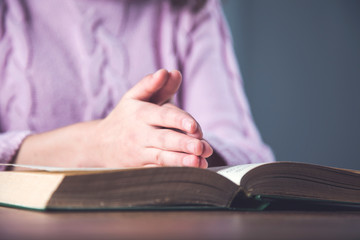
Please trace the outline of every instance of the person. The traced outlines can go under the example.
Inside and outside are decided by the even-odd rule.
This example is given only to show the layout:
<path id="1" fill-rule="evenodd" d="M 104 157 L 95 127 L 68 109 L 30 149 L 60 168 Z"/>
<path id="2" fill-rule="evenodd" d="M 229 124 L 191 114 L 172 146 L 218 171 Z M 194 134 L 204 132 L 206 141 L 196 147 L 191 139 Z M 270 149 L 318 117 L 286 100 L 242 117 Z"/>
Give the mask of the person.
<path id="1" fill-rule="evenodd" d="M 242 81 L 234 55 L 229 30 L 223 15 L 220 2 L 215 0 L 201 1 L 170 1 L 54 0 L 48 1 L 26 0 L 1 0 L 0 5 L 0 159 L 1 163 L 10 163 L 66 167 L 130 167 L 153 166 L 179 166 L 202 167 L 274 161 L 274 157 L 269 147 L 264 144 L 253 122 L 242 85 Z M 178 69 L 170 71 L 164 69 Z"/>

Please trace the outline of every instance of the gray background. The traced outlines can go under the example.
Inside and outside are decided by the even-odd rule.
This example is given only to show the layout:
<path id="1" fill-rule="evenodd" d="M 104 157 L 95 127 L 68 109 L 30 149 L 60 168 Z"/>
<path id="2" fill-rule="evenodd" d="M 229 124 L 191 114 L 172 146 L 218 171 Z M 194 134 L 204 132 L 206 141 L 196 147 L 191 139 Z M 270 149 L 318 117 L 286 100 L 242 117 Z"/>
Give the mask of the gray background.
<path id="1" fill-rule="evenodd" d="M 265 142 L 270 144 L 278 161 L 293 161 L 314 163 L 346 168 L 360 169 L 360 104 L 360 1 L 351 0 L 223 0 L 224 10 L 231 28 L 236 52 L 254 119 Z"/>

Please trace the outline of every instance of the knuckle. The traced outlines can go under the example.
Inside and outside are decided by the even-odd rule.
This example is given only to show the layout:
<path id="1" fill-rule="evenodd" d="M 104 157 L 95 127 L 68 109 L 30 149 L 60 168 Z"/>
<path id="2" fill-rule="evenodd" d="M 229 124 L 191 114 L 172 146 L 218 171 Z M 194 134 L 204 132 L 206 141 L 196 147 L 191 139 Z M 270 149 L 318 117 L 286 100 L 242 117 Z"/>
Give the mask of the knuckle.
<path id="1" fill-rule="evenodd" d="M 135 109 L 134 110 L 134 114 L 136 119 L 145 119 L 147 111 L 145 110 L 147 110 L 146 105 L 140 105 Z"/>
<path id="2" fill-rule="evenodd" d="M 166 146 L 166 142 L 167 136 L 168 135 L 166 131 L 162 131 L 160 130 L 157 135 L 156 138 L 157 143 L 156 144 L 160 146 L 158 147 L 164 148 Z"/>
<path id="3" fill-rule="evenodd" d="M 172 109 L 177 107 L 173 104 L 169 102 L 165 102 L 167 103 L 163 104 L 164 107 L 171 108 Z"/>
<path id="4" fill-rule="evenodd" d="M 182 110 L 181 110 L 177 108 L 172 108 L 166 107 L 166 116 L 169 122 L 169 124 L 175 128 L 181 128 L 182 126 L 182 122 L 185 117 L 187 117 Z"/>
<path id="5" fill-rule="evenodd" d="M 198 167 L 199 165 L 199 158 L 196 156 L 192 155 L 188 155 L 184 157 L 183 160 L 183 165 L 185 166 Z"/>
<path id="6" fill-rule="evenodd" d="M 184 166 L 184 154 L 180 153 L 177 153 L 175 157 L 174 158 L 174 162 L 175 162 L 177 166 Z"/>
<path id="7" fill-rule="evenodd" d="M 185 137 L 180 137 L 177 142 L 177 143 L 180 148 L 182 152 L 191 152 L 192 141 L 190 141 Z"/>
<path id="8" fill-rule="evenodd" d="M 175 166 L 183 166 L 183 153 L 174 152 L 172 155 L 171 160 L 172 165 Z"/>
<path id="9" fill-rule="evenodd" d="M 164 121 L 169 118 L 170 115 L 171 117 L 170 109 L 166 108 L 161 108 L 161 109 L 158 114 L 159 114 L 160 119 L 163 121 Z"/>
<path id="10" fill-rule="evenodd" d="M 155 159 L 153 160 L 155 160 L 155 164 L 161 166 L 163 165 L 162 152 L 163 151 L 157 151 L 155 155 Z"/>

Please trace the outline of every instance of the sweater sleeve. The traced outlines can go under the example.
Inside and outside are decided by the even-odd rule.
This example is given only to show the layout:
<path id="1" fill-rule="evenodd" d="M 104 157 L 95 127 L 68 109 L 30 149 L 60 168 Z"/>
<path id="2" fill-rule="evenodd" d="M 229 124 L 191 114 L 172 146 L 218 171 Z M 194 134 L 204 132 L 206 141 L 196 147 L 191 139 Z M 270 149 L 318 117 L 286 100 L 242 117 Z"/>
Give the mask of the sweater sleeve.
<path id="1" fill-rule="evenodd" d="M 0 163 L 10 163 L 16 154 L 19 149 L 21 145 L 21 144 L 26 137 L 32 133 L 29 131 L 10 131 L 12 132 L 1 133 L 0 136 Z M 6 166 L 0 166 L 0 170 L 4 170 Z"/>
<path id="2" fill-rule="evenodd" d="M 203 8 L 197 13 L 189 12 L 185 13 L 180 17 L 178 47 L 183 75 L 183 86 L 179 98 L 179 104 L 197 119 L 202 127 L 205 139 L 209 141 L 218 154 L 225 160 L 225 165 L 231 165 L 275 161 L 271 149 L 263 141 L 254 123 L 246 96 L 244 92 L 242 80 L 234 53 L 231 36 L 221 8 L 220 1 L 209 0 Z"/>
<path id="3" fill-rule="evenodd" d="M 22 131 L 3 131 L 1 124 L 4 119 L 0 117 L 0 163 L 11 163 L 11 162 L 18 151 L 23 141 L 27 136 L 31 134 L 31 131 L 24 130 Z M 9 39 L 4 37 L 5 33 L 5 27 L 6 25 L 4 20 L 5 18 L 5 14 L 11 11 L 17 10 L 17 8 L 11 9 L 10 11 L 6 1 L 0 1 L 0 43 L 1 41 L 0 50 L 0 54 L 1 58 L 0 63 L 1 68 L 3 68 L 5 64 L 3 59 L 5 59 L 4 55 L 5 55 L 12 49 L 6 44 Z M 0 166 L 0 171 L 5 170 L 6 166 Z M 15 24 L 17 18 L 11 18 Z M 12 3 L 17 7 L 17 2 L 13 1 Z M 0 74 L 2 77 L 3 69 L 1 69 Z M 0 78 L 0 85 L 4 85 L 3 84 Z M 6 110 L 3 114 L 7 114 Z M 0 97 L 0 100 L 4 99 Z"/>

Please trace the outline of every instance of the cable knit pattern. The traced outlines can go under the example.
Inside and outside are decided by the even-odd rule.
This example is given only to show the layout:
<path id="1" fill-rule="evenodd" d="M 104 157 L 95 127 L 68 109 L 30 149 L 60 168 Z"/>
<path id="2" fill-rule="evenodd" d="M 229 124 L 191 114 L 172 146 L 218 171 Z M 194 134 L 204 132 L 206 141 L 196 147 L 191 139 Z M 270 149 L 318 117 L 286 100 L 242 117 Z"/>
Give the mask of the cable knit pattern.
<path id="1" fill-rule="evenodd" d="M 25 22 L 29 21 L 29 17 L 19 0 L 15 0 L 6 3 L 2 1 L 0 4 L 0 10 L 2 15 L 0 24 L 2 28 L 0 36 L 1 37 L 0 52 L 0 86 L 1 90 L 0 99 L 1 120 L 0 131 L 3 129 L 30 129 L 29 121 L 11 121 L 11 119 L 29 119 L 33 105 L 32 98 L 32 92 L 31 79 L 28 75 L 27 69 L 31 63 L 31 44 L 27 34 L 28 31 Z M 12 131 L 0 134 L 0 163 L 6 163 L 10 162 L 22 143 L 23 139 L 32 132 L 25 130 L 23 131 Z M 5 166 L 0 166 L 0 170 L 4 170 Z M 6 15 L 6 22 L 3 21 Z"/>
<path id="2" fill-rule="evenodd" d="M 79 32 L 83 41 L 84 52 L 87 55 L 83 62 L 84 66 L 83 79 L 87 82 L 83 85 L 87 87 L 86 91 L 88 102 L 84 119 L 87 120 L 97 119 L 105 116 L 109 113 L 120 98 L 122 93 L 126 92 L 130 87 L 125 80 L 126 78 L 126 71 L 128 63 L 126 50 L 119 36 L 116 36 L 117 33 L 107 29 L 104 23 L 105 19 L 97 12 L 95 7 L 81 4 L 73 0 L 75 7 L 78 12 L 79 22 Z"/>
<path id="3" fill-rule="evenodd" d="M 171 5 L 171 1 L 159 0 L 137 1 L 131 0 L 0 0 L 0 162 L 9 162 L 17 152 L 24 138 L 31 133 L 35 134 L 79 122 L 103 118 L 113 109 L 125 92 L 146 75 L 154 72 L 160 68 L 181 70 L 183 74 L 183 83 L 173 102 L 194 116 L 202 127 L 205 137 L 225 159 L 226 164 L 235 164 L 272 161 L 274 158 L 271 151 L 263 142 L 253 122 L 242 84 L 242 80 L 232 48 L 231 37 L 218 0 L 209 0 L 200 11 L 194 12 L 187 6 L 176 8 Z"/>
<path id="4" fill-rule="evenodd" d="M 6 22 L 1 24 L 5 26 L 5 31 L 2 37 L 0 46 L 1 58 L 1 92 L 7 93 L 0 95 L 1 112 L 6 114 L 1 114 L 2 122 L 1 129 L 7 129 L 11 128 L 18 129 L 26 129 L 30 128 L 28 121 L 10 121 L 10 119 L 22 118 L 23 119 L 29 119 L 34 102 L 32 100 L 32 93 L 31 78 L 28 74 L 28 68 L 31 63 L 31 44 L 27 34 L 28 31 L 25 23 L 30 20 L 19 0 L 15 0 L 1 5 L 6 11 L 2 10 L 6 15 Z"/>
<path id="5" fill-rule="evenodd" d="M 230 165 L 248 163 L 273 161 L 274 157 L 271 151 L 262 141 L 259 133 L 254 125 L 246 97 L 243 89 L 242 80 L 233 51 L 230 33 L 221 9 L 220 2 L 216 1 L 208 1 L 205 7 L 195 15 L 190 11 L 186 11 L 180 16 L 177 22 L 178 31 L 177 42 L 177 52 L 181 62 L 184 81 L 183 85 L 181 106 L 193 115 L 201 124 L 206 122 L 204 136 L 217 151 L 226 159 L 226 163 Z"/>

